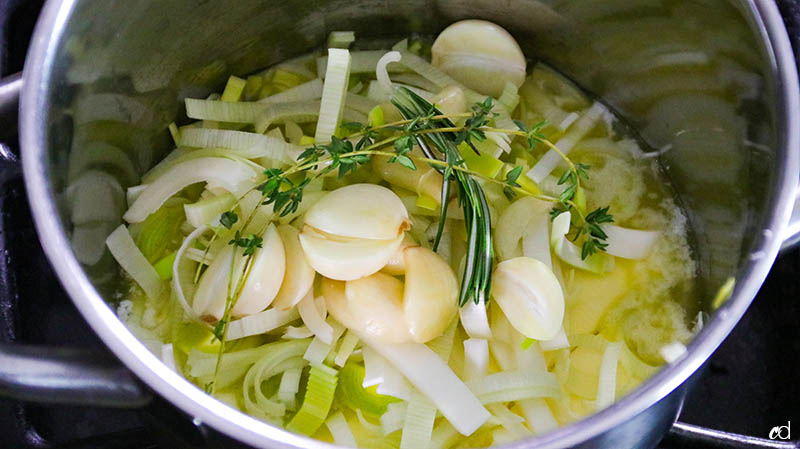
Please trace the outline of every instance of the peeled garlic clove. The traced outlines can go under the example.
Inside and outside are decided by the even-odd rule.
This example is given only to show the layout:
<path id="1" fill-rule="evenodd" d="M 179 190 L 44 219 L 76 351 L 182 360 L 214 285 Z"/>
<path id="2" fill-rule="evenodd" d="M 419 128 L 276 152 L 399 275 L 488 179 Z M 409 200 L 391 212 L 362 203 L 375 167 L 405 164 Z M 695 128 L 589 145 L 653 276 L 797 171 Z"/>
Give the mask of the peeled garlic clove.
<path id="1" fill-rule="evenodd" d="M 343 237 L 378 240 L 386 240 L 393 239 L 410 227 L 408 212 L 399 197 L 389 189 L 375 184 L 352 184 L 335 190 L 327 194 L 308 210 L 305 217 L 305 224 L 325 233 Z"/>
<path id="2" fill-rule="evenodd" d="M 233 246 L 224 246 L 216 255 L 201 277 L 192 302 L 192 307 L 197 316 L 216 320 L 221 319 L 224 313 L 231 272 L 231 266 L 234 250 Z M 234 273 L 241 273 L 243 262 L 239 262 L 234 269 Z"/>
<path id="3" fill-rule="evenodd" d="M 283 244 L 274 224 L 271 224 L 262 236 L 262 248 L 256 249 L 253 255 L 250 269 L 238 298 L 232 310 L 233 315 L 237 317 L 256 313 L 263 310 L 272 303 L 282 284 L 285 272 L 286 257 Z"/>
<path id="4" fill-rule="evenodd" d="M 323 278 L 320 285 L 322 295 L 325 301 L 325 305 L 328 313 L 336 319 L 341 324 L 350 329 L 355 329 L 356 323 L 348 307 L 347 299 L 345 295 L 345 282 L 333 280 L 328 278 Z"/>
<path id="5" fill-rule="evenodd" d="M 400 246 L 381 270 L 383 272 L 395 276 L 403 275 L 406 271 L 406 267 L 404 254 L 404 250 L 409 247 L 415 247 L 419 245 L 410 234 L 406 234 L 405 237 Z"/>
<path id="6" fill-rule="evenodd" d="M 526 60 L 516 40 L 504 29 L 496 24 L 481 20 L 463 20 L 449 26 L 439 34 L 432 47 L 432 64 L 469 88 L 478 92 L 498 98 L 501 94 L 507 81 L 519 87 L 524 82 L 526 74 Z"/>
<path id="7" fill-rule="evenodd" d="M 299 236 L 300 242 L 307 260 L 312 267 L 323 276 L 337 280 L 351 280 L 370 275 L 380 270 L 391 258 L 403 241 L 404 233 L 400 233 L 390 240 L 344 239 L 334 239 L 335 237 L 323 234 L 306 225 Z"/>
<path id="8" fill-rule="evenodd" d="M 392 276 L 382 273 L 376 273 L 370 276 L 346 282 L 345 293 L 349 313 L 352 318 L 351 325 L 355 326 L 355 331 L 372 336 L 381 340 L 396 343 L 413 341 L 407 324 L 403 317 L 403 297 L 404 289 L 403 282 Z"/>
<path id="9" fill-rule="evenodd" d="M 404 249 L 405 267 L 405 287 L 403 295 L 403 306 L 409 331 L 416 342 L 423 343 L 441 335 L 445 331 L 457 312 L 458 283 L 452 269 L 444 260 L 431 250 L 423 247 L 413 247 Z"/>
<path id="10" fill-rule="evenodd" d="M 283 281 L 273 303 L 273 308 L 285 310 L 290 308 L 297 304 L 308 292 L 312 288 L 316 272 L 307 261 L 299 240 L 299 231 L 291 225 L 282 225 L 277 227 L 277 231 L 284 246 L 286 265 Z"/>
<path id="11" fill-rule="evenodd" d="M 561 327 L 565 308 L 563 292 L 559 283 L 552 271 L 543 263 L 535 259 L 527 257 L 519 257 L 500 262 L 494 271 L 492 296 L 514 328 L 526 337 L 538 340 L 548 340 L 554 337 Z"/>
<path id="12" fill-rule="evenodd" d="M 445 88 L 434 97 L 433 102 L 438 108 L 442 112 L 447 115 L 454 115 L 466 112 L 467 110 L 467 101 L 463 91 L 459 86 L 450 86 Z"/>

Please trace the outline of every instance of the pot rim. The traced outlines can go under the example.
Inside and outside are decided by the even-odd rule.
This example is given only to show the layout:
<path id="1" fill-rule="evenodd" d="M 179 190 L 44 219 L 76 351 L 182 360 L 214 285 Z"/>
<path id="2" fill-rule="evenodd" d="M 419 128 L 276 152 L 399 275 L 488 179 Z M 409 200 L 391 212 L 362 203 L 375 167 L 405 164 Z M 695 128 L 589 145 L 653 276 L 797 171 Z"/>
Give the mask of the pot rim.
<path id="1" fill-rule="evenodd" d="M 46 146 L 45 114 L 55 53 L 77 0 L 47 0 L 37 23 L 26 60 L 20 107 L 20 138 L 24 180 L 38 235 L 47 237 L 41 246 L 74 303 L 93 329 L 120 360 L 155 391 L 189 414 L 236 439 L 255 446 L 321 448 L 334 448 L 338 446 L 291 433 L 253 418 L 212 398 L 165 365 L 140 342 L 123 324 L 92 285 L 74 255 L 56 209 L 55 195 L 50 186 L 45 153 Z M 558 448 L 574 446 L 624 423 L 651 406 L 677 388 L 709 358 L 746 311 L 767 275 L 782 243 L 781 237 L 790 217 L 800 173 L 800 128 L 791 125 L 800 121 L 800 94 L 794 56 L 783 21 L 775 3 L 747 0 L 745 9 L 749 10 L 763 40 L 768 43 L 768 54 L 779 100 L 774 108 L 780 113 L 777 132 L 782 150 L 777 166 L 784 167 L 773 186 L 775 207 L 768 215 L 761 245 L 747 263 L 739 272 L 740 280 L 730 298 L 716 313 L 714 318 L 689 345 L 687 353 L 667 366 L 610 407 L 579 421 L 544 434 L 502 446 L 509 448 L 531 447 Z"/>

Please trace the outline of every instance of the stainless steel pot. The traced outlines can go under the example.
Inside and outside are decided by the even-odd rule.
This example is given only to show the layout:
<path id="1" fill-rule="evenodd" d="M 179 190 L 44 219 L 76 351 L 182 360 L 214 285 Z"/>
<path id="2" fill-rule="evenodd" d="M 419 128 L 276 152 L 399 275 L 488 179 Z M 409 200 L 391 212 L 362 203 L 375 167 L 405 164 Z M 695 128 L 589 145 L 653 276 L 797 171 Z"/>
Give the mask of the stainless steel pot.
<path id="1" fill-rule="evenodd" d="M 114 145 L 124 150 L 138 174 L 149 167 L 167 147 L 166 124 L 178 117 L 182 98 L 219 89 L 228 73 L 242 75 L 321 45 L 329 30 L 353 29 L 361 36 L 387 40 L 413 32 L 433 34 L 454 20 L 470 17 L 491 19 L 510 29 L 530 56 L 541 57 L 619 110 L 659 158 L 691 223 L 698 270 L 698 303 L 710 311 L 709 300 L 727 277 L 736 276 L 736 289 L 691 344 L 688 352 L 613 406 L 582 421 L 508 447 L 562 448 L 567 447 L 653 447 L 674 423 L 690 380 L 748 308 L 780 248 L 800 237 L 800 219 L 791 216 L 800 177 L 800 103 L 795 62 L 784 25 L 775 4 L 768 0 L 598 0 L 413 0 L 400 3 L 382 0 L 285 0 L 96 2 L 75 0 L 49 0 L 40 18 L 26 62 L 23 80 L 6 80 L 0 92 L 4 105 L 14 100 L 21 83 L 20 131 L 26 187 L 43 248 L 77 307 L 102 339 L 131 371 L 154 391 L 202 422 L 253 446 L 321 448 L 329 445 L 285 432 L 218 403 L 162 364 L 118 319 L 103 297 L 113 290 L 116 267 L 103 255 L 88 257 L 85 251 L 73 252 L 75 228 L 63 208 L 64 191 L 76 169 L 102 166 L 124 179 L 119 167 L 102 158 L 87 162 L 82 154 L 87 123 L 103 119 L 121 123 Z M 132 407 L 146 402 L 148 394 L 116 368 L 89 366 L 75 357 L 37 348 L 21 348 L 0 345 L 0 392 L 30 400 L 58 400 Z M 758 440 L 729 436 L 678 424 L 676 432 L 760 445 Z"/>

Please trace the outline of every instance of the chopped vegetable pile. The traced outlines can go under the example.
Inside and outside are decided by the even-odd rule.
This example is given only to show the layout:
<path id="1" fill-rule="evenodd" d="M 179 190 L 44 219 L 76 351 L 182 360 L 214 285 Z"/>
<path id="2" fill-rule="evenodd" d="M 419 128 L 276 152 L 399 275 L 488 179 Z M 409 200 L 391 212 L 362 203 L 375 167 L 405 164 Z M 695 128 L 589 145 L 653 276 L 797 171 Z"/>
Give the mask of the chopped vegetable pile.
<path id="1" fill-rule="evenodd" d="M 164 362 L 213 396 L 257 418 L 296 432 L 349 447 L 412 448 L 485 447 L 543 433 L 606 407 L 654 373 L 662 363 L 679 358 L 692 334 L 685 306 L 695 276 L 683 216 L 637 143 L 616 131 L 614 115 L 548 66 L 529 64 L 513 37 L 494 23 L 472 20 L 452 24 L 431 44 L 406 38 L 389 50 L 349 50 L 359 43 L 352 32 L 332 32 L 325 54 L 312 53 L 244 78 L 231 76 L 221 94 L 184 100 L 190 124 L 169 126 L 176 148 L 125 192 L 98 173 L 75 185 L 75 195 L 93 187 L 119 203 L 127 199 L 124 223 L 109 234 L 106 245 L 131 282 L 120 309 L 128 326 L 160 353 Z"/>

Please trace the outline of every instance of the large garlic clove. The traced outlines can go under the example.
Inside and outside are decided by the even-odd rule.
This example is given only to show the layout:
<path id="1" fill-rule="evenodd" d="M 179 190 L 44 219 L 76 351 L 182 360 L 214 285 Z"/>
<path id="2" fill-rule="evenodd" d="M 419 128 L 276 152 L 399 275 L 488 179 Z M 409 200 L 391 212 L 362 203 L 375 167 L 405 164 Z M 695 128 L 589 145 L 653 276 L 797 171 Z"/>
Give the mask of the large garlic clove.
<path id="1" fill-rule="evenodd" d="M 283 244 L 286 257 L 286 269 L 283 281 L 273 303 L 273 308 L 285 310 L 290 308 L 297 304 L 308 292 L 312 288 L 316 272 L 307 261 L 299 240 L 299 231 L 291 225 L 281 225 L 276 228 Z"/>
<path id="2" fill-rule="evenodd" d="M 234 250 L 233 246 L 225 246 L 216 255 L 201 277 L 192 302 L 192 308 L 197 316 L 214 321 L 221 319 L 224 313 L 230 282 L 231 266 Z M 241 260 L 234 269 L 237 281 L 243 267 L 243 257 L 238 257 L 241 252 L 237 250 L 237 260 Z"/>
<path id="3" fill-rule="evenodd" d="M 406 248 L 419 246 L 418 242 L 409 234 L 406 234 L 400 246 L 380 271 L 394 276 L 404 275 L 406 271 L 406 266 L 404 252 Z"/>
<path id="4" fill-rule="evenodd" d="M 345 293 L 349 313 L 356 331 L 362 333 L 373 336 L 381 340 L 396 343 L 412 341 L 413 338 L 409 331 L 409 327 L 403 316 L 403 303 L 404 287 L 403 282 L 392 276 L 382 273 L 376 273 L 370 276 L 346 282 Z"/>
<path id="5" fill-rule="evenodd" d="M 251 267 L 237 300 L 232 310 L 233 315 L 237 317 L 256 313 L 263 310 L 272 303 L 280 288 L 284 278 L 286 263 L 286 258 L 283 244 L 274 224 L 271 224 L 262 236 L 262 248 L 256 249 L 252 257 Z"/>
<path id="6" fill-rule="evenodd" d="M 353 184 L 335 190 L 324 196 L 306 212 L 305 224 L 325 233 L 343 237 L 378 240 L 386 240 L 393 239 L 410 227 L 408 212 L 399 197 L 389 189 L 376 184 Z"/>
<path id="7" fill-rule="evenodd" d="M 445 88 L 434 97 L 433 102 L 441 112 L 447 115 L 454 115 L 463 113 L 467 111 L 467 100 L 462 88 L 455 86 L 450 86 Z"/>
<path id="8" fill-rule="evenodd" d="M 400 233 L 390 240 L 340 239 L 318 232 L 309 226 L 305 226 L 303 232 L 298 236 L 307 260 L 312 267 L 323 276 L 337 280 L 351 280 L 370 275 L 380 270 L 391 258 L 403 241 L 404 233 Z"/>
<path id="9" fill-rule="evenodd" d="M 517 86 L 521 86 L 526 77 L 526 60 L 516 40 L 504 29 L 496 24 L 481 20 L 463 20 L 449 26 L 439 34 L 432 47 L 432 64 L 469 88 L 481 93 L 499 98 L 507 82 L 511 82 Z"/>
<path id="10" fill-rule="evenodd" d="M 431 250 L 423 247 L 412 247 L 404 249 L 405 267 L 405 287 L 403 295 L 403 307 L 409 331 L 416 342 L 423 343 L 441 335 L 446 329 L 457 312 L 457 306 L 458 286 L 456 278 L 451 268 L 444 260 Z"/>
<path id="11" fill-rule="evenodd" d="M 565 308 L 563 292 L 558 281 L 552 271 L 540 261 L 527 257 L 518 257 L 498 263 L 493 276 L 493 297 L 513 327 L 528 338 L 539 340 L 548 340 L 554 337 L 561 327 Z"/>

